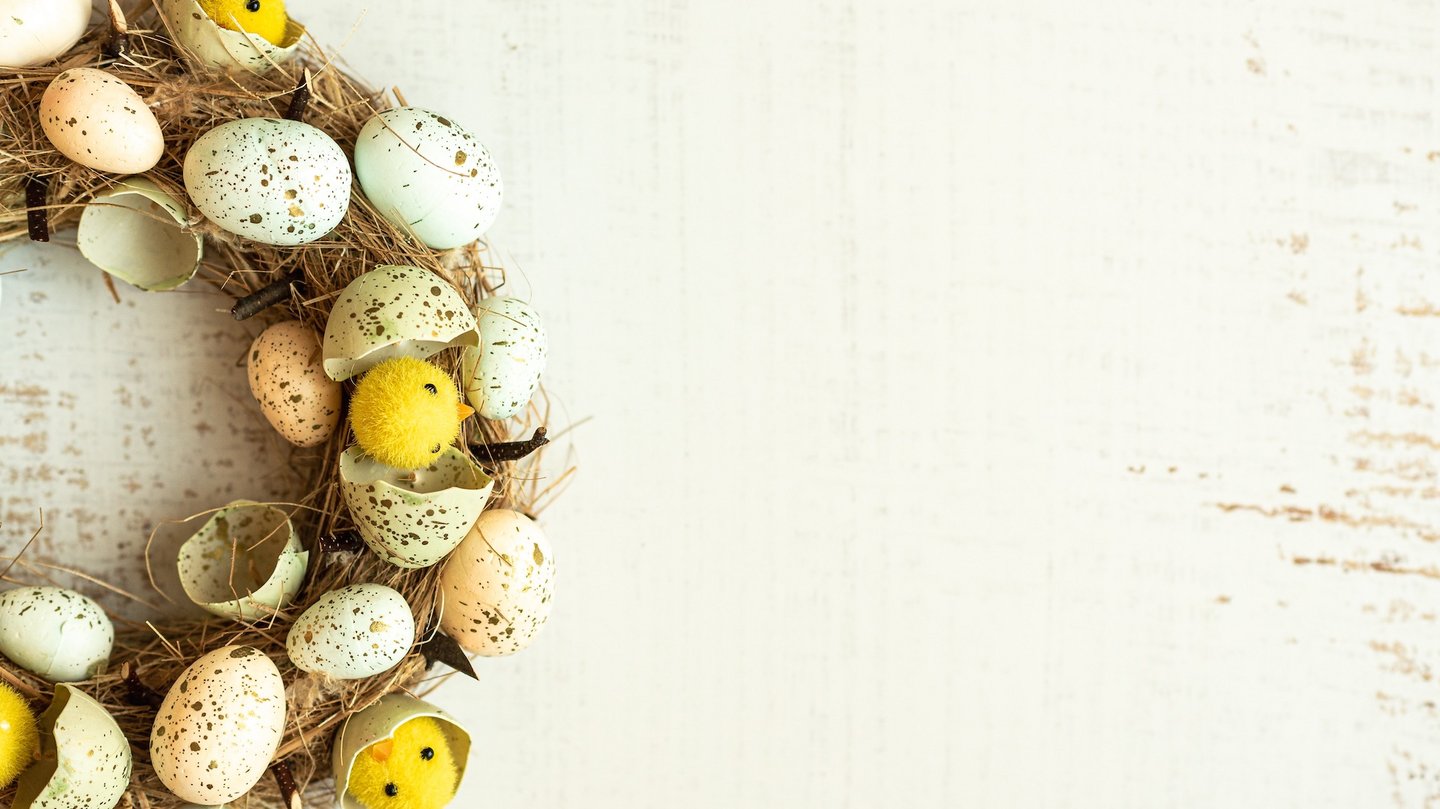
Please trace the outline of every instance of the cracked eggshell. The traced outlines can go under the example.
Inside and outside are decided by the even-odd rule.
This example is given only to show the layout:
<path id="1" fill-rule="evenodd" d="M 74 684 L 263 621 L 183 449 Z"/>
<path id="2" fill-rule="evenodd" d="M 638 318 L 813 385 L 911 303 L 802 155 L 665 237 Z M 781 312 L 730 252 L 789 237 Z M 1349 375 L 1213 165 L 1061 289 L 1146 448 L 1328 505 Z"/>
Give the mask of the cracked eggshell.
<path id="1" fill-rule="evenodd" d="M 358 136 L 355 149 L 355 172 L 365 195 L 380 214 L 403 231 L 412 233 L 422 242 L 433 249 L 449 249 L 475 241 L 492 225 L 500 209 L 503 187 L 499 171 L 488 151 L 473 135 L 445 116 L 423 109 L 406 107 L 382 111 L 369 119 Z"/>
<path id="2" fill-rule="evenodd" d="M 439 578 L 444 605 L 440 625 L 442 631 L 469 652 L 491 657 L 510 655 L 528 646 L 547 620 L 551 611 L 555 568 L 554 554 L 544 533 L 531 519 L 513 510 L 497 509 L 485 512 L 446 563 Z"/>
<path id="3" fill-rule="evenodd" d="M 263 331 L 252 344 L 247 361 L 247 371 L 250 389 L 267 421 L 290 443 L 300 447 L 312 447 L 324 443 L 334 431 L 340 420 L 342 400 L 341 385 L 325 375 L 321 360 L 321 343 L 313 330 L 299 321 L 291 320 L 274 324 Z"/>
<path id="4" fill-rule="evenodd" d="M 389 670 L 402 660 L 414 642 L 415 624 L 409 604 L 399 592 L 382 584 L 364 583 L 340 588 L 323 594 L 292 625 L 287 638 L 287 651 L 290 659 L 298 669 L 339 679 L 355 679 L 374 676 Z"/>
<path id="5" fill-rule="evenodd" d="M 546 365 L 547 353 L 547 335 L 537 312 L 525 302 L 513 297 L 498 296 L 482 300 L 474 309 L 480 337 L 479 345 L 465 348 L 462 357 L 462 377 L 467 400 L 482 417 L 489 419 L 506 419 L 525 409 L 537 389 Z"/>
<path id="6" fill-rule="evenodd" d="M 449 446 L 430 467 L 412 471 L 396 469 L 376 462 L 355 445 L 343 452 L 340 464 L 341 492 L 352 517 L 366 544 L 378 555 L 399 568 L 414 569 L 427 567 L 440 561 L 461 542 L 484 509 L 495 482 L 457 448 Z"/>
<path id="7" fill-rule="evenodd" d="M 332 766 L 336 781 L 335 788 L 339 809 L 368 809 L 348 793 L 347 788 L 356 757 L 372 744 L 392 736 L 399 727 L 409 720 L 420 717 L 431 717 L 439 721 L 446 736 L 456 764 L 456 788 L 463 782 L 471 744 L 470 734 L 456 720 L 434 705 L 404 694 L 388 693 L 367 707 L 349 716 L 338 731 L 332 749 Z"/>
<path id="8" fill-rule="evenodd" d="M 75 162 L 100 171 L 118 174 L 138 174 L 149 170 L 157 164 L 164 151 L 163 135 L 158 122 L 142 98 L 125 82 L 102 70 L 91 68 L 75 68 L 61 73 L 45 89 L 40 104 L 40 123 L 47 137 L 57 150 Z"/>
<path id="9" fill-rule="evenodd" d="M 276 45 L 257 35 L 226 29 L 215 23 L 194 0 L 160 0 L 158 5 L 166 23 L 173 36 L 194 61 L 226 71 L 244 70 L 260 75 L 294 57 L 305 32 L 305 27 L 292 19 L 288 20 L 283 45 Z"/>
<path id="10" fill-rule="evenodd" d="M 328 235 L 348 211 L 352 175 L 348 161 L 340 146 L 324 131 L 300 121 L 270 118 L 250 118 L 226 122 L 198 137 L 185 156 L 183 174 L 187 192 L 198 209 L 219 228 L 246 238 L 271 245 L 290 246 L 312 242 Z"/>
<path id="11" fill-rule="evenodd" d="M 39 720 L 41 735 L 41 759 L 20 775 L 12 807 L 16 809 L 113 809 L 130 785 L 132 762 L 130 745 L 113 717 L 101 704 L 75 687 L 62 684 L 57 686 L 54 699 Z"/>
<path id="12" fill-rule="evenodd" d="M 0 652 L 17 665 L 51 682 L 71 682 L 87 680 L 105 671 L 113 645 L 114 630 L 110 619 L 98 604 L 80 593 L 59 587 L 41 586 L 16 588 L 0 593 Z"/>
<path id="13" fill-rule="evenodd" d="M 91 0 L 0 0 L 0 66 L 15 68 L 35 66 L 51 61 L 68 51 L 86 32 L 92 9 Z"/>
<path id="14" fill-rule="evenodd" d="M 285 512 L 277 508 L 248 501 L 234 501 L 212 515 L 202 528 L 181 546 L 177 562 L 179 577 L 187 595 L 200 607 L 215 615 L 249 621 L 268 617 L 285 608 L 293 601 L 304 580 L 309 558 Z"/>
<path id="15" fill-rule="evenodd" d="M 200 233 L 187 227 L 188 218 L 183 204 L 151 181 L 142 177 L 132 177 L 120 182 L 113 188 L 96 195 L 85 207 L 78 224 L 76 241 L 81 254 L 98 268 L 142 290 L 161 291 L 178 287 L 195 275 L 203 254 L 203 239 Z"/>
<path id="16" fill-rule="evenodd" d="M 215 650 L 200 657 L 174 683 L 159 707 L 150 738 L 150 757 L 160 782 L 180 799 L 206 805 L 224 804 L 245 795 L 262 778 L 282 738 L 287 713 L 284 685 L 276 664 L 254 647 L 236 645 Z"/>
<path id="17" fill-rule="evenodd" d="M 474 317 L 457 291 L 448 281 L 429 271 L 414 266 L 382 265 L 357 278 L 344 288 L 330 312 L 324 335 L 324 367 L 330 378 L 341 381 L 362 373 L 384 360 L 402 356 L 424 359 L 446 348 L 457 346 L 475 346 L 479 340 Z"/>

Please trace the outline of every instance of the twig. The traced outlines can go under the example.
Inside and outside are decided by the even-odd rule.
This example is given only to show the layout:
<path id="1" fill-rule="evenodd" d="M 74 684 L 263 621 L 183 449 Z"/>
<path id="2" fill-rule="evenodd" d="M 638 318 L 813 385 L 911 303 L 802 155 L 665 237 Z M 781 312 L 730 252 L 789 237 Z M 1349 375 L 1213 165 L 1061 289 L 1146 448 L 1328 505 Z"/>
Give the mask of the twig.
<path id="1" fill-rule="evenodd" d="M 102 52 L 108 59 L 117 60 L 125 57 L 129 54 L 128 24 L 117 0 L 109 0 L 109 9 L 111 32 L 102 46 Z"/>
<path id="2" fill-rule="evenodd" d="M 123 682 L 125 687 L 125 699 L 130 704 L 138 706 L 147 706 L 157 710 L 161 707 L 164 697 L 149 687 L 139 678 L 137 669 L 127 662 L 122 667 Z"/>
<path id="3" fill-rule="evenodd" d="M 294 91 L 285 117 L 290 120 L 302 122 L 311 98 L 310 81 L 312 76 L 308 68 L 303 74 Z"/>
<path id="4" fill-rule="evenodd" d="M 349 552 L 359 552 L 364 545 L 359 534 L 354 531 L 344 531 L 322 536 L 319 541 L 319 548 L 326 553 Z"/>
<path id="5" fill-rule="evenodd" d="M 289 298 L 291 294 L 292 286 L 303 288 L 305 284 L 303 272 L 296 269 L 287 275 L 236 301 L 230 310 L 233 318 L 239 322 L 254 316 L 264 310 Z"/>
<path id="6" fill-rule="evenodd" d="M 522 459 L 549 443 L 546 426 L 537 427 L 531 439 L 521 441 L 488 443 L 470 443 L 470 448 L 482 461 L 494 464 Z"/>
<path id="7" fill-rule="evenodd" d="M 294 777 L 287 763 L 282 760 L 277 760 L 270 767 L 281 793 L 282 800 L 287 809 L 301 809 L 302 805 L 301 794 Z"/>
<path id="8" fill-rule="evenodd" d="M 29 237 L 32 241 L 41 242 L 46 242 L 50 241 L 48 221 L 48 213 L 46 209 L 48 193 L 48 180 L 34 175 L 26 177 L 25 190 L 27 213 L 27 221 Z"/>

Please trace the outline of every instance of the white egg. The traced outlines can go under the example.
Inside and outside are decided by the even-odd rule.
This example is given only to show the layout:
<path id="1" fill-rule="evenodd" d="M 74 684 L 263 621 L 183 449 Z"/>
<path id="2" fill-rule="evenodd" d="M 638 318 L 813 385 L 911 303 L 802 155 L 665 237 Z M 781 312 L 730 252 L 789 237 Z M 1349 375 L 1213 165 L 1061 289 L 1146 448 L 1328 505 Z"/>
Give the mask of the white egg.
<path id="1" fill-rule="evenodd" d="M 226 231 L 263 243 L 285 246 L 309 243 L 328 235 L 343 218 L 349 205 L 352 178 L 349 163 L 339 145 L 327 133 L 302 122 L 285 119 L 251 118 L 223 123 L 196 139 L 184 160 L 184 182 L 191 200 L 209 220 Z"/>
<path id="2" fill-rule="evenodd" d="M 547 336 L 538 314 L 526 303 L 516 298 L 498 296 L 484 299 L 474 308 L 480 336 L 479 346 L 465 348 L 462 358 L 462 375 L 467 400 L 482 417 L 490 419 L 509 418 L 524 409 L 537 389 L 546 364 Z"/>
<path id="3" fill-rule="evenodd" d="M 286 719 L 285 687 L 276 665 L 260 651 L 250 646 L 229 646 L 204 654 L 185 670 L 170 689 L 157 712 L 150 739 L 150 758 L 160 782 L 181 800 L 207 805 L 222 804 L 244 796 L 261 780 L 282 738 Z"/>
<path id="4" fill-rule="evenodd" d="M 487 150 L 473 135 L 448 118 L 420 108 L 401 108 L 382 111 L 368 121 L 356 139 L 355 170 L 362 189 L 377 211 L 400 229 L 411 233 L 430 248 L 447 249 L 467 244 L 483 235 L 499 213 L 503 189 L 499 171 Z"/>
<path id="5" fill-rule="evenodd" d="M 91 13 L 91 0 L 0 0 L 0 65 L 11 67 L 28 67 L 51 61 L 69 50 L 86 32 Z"/>
<path id="6" fill-rule="evenodd" d="M 100 703 L 73 686 L 61 684 L 57 686 L 54 699 L 37 723 L 41 732 L 41 759 L 20 775 L 12 809 L 110 809 L 116 806 L 130 785 L 133 762 L 129 743 L 113 717 Z"/>
<path id="7" fill-rule="evenodd" d="M 414 642 L 415 625 L 409 604 L 399 592 L 380 584 L 365 583 L 345 587 L 322 594 L 293 624 L 287 638 L 287 651 L 291 661 L 302 670 L 341 679 L 355 679 L 373 676 L 387 671 L 402 660 Z"/>
<path id="8" fill-rule="evenodd" d="M 77 592 L 59 587 L 42 586 L 12 589 L 0 594 L 0 652 L 21 667 L 51 682 L 72 682 L 86 680 L 103 672 L 109 659 L 114 639 L 113 625 L 103 609 L 91 599 Z"/>

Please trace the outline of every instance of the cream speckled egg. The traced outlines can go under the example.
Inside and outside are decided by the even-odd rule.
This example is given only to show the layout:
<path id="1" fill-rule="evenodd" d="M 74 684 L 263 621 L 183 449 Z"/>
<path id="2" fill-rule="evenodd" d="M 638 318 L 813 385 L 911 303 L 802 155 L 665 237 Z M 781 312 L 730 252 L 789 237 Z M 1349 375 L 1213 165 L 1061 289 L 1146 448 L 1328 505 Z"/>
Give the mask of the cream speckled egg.
<path id="1" fill-rule="evenodd" d="M 389 563 L 405 569 L 417 569 L 436 564 L 460 544 L 485 507 L 493 490 L 494 481 L 458 448 L 447 447 L 430 467 L 414 470 L 400 470 L 376 462 L 355 445 L 341 454 L 339 489 L 365 544 Z"/>
<path id="2" fill-rule="evenodd" d="M 0 0 L 0 65 L 11 67 L 29 67 L 53 60 L 68 50 L 85 34 L 91 14 L 91 0 Z"/>
<path id="3" fill-rule="evenodd" d="M 509 418 L 524 409 L 536 391 L 547 360 L 547 336 L 538 314 L 525 302 L 513 297 L 497 296 L 480 301 L 475 310 L 480 338 L 479 345 L 465 348 L 462 358 L 462 377 L 467 400 L 482 417 L 490 419 Z"/>
<path id="4" fill-rule="evenodd" d="M 86 680 L 103 672 L 108 662 L 114 639 L 114 630 L 110 619 L 97 603 L 80 593 L 59 587 L 40 586 L 16 588 L 0 594 L 0 652 L 16 664 L 51 682 L 70 682 Z"/>
<path id="5" fill-rule="evenodd" d="M 306 123 L 286 119 L 250 118 L 220 124 L 195 140 L 184 160 L 184 183 L 193 203 L 216 225 L 237 235 L 268 244 L 286 246 L 309 243 L 328 235 L 346 214 L 350 200 L 351 172 L 344 152 L 328 134 Z"/>
<path id="6" fill-rule="evenodd" d="M 287 640 L 287 654 L 298 669 L 341 679 L 355 679 L 373 676 L 385 672 L 400 662 L 414 642 L 415 624 L 409 604 L 399 592 L 381 584 L 365 583 L 340 588 L 323 594 L 292 625 Z"/>
<path id="7" fill-rule="evenodd" d="M 160 126 L 143 99 L 126 83 L 104 71 L 91 68 L 75 68 L 64 72 L 51 81 L 41 99 L 40 120 L 43 131 L 56 149 L 73 161 L 100 171 L 122 174 L 142 173 L 154 167 L 163 154 L 164 142 Z"/>
<path id="8" fill-rule="evenodd" d="M 340 420 L 342 392 L 340 384 L 330 379 L 324 372 L 320 340 L 313 330 L 299 321 L 291 320 L 274 324 L 263 331 L 252 344 L 248 357 L 247 368 L 250 388 L 267 420 L 287 441 L 302 448 L 322 444 L 334 431 Z"/>
<path id="9" fill-rule="evenodd" d="M 114 718 L 101 704 L 75 687 L 64 684 L 57 686 L 52 703 L 39 718 L 41 760 L 28 768 L 19 778 L 12 809 L 113 809 L 130 785 L 132 762 L 130 746 Z"/>
<path id="10" fill-rule="evenodd" d="M 533 521 L 516 511 L 497 509 L 484 512 L 469 533 L 446 562 L 439 579 L 444 600 L 441 630 L 468 651 L 485 656 L 506 656 L 527 647 L 550 616 L 556 562 L 547 537 Z"/>
<path id="11" fill-rule="evenodd" d="M 448 347 L 476 345 L 479 339 L 473 315 L 460 295 L 450 283 L 427 270 L 412 266 L 382 265 L 359 276 L 342 290 L 328 317 L 323 341 L 325 370 L 332 379 L 343 380 L 363 373 L 384 360 L 402 356 L 424 359 Z"/>
<path id="12" fill-rule="evenodd" d="M 276 665 L 260 651 L 250 646 L 229 646 L 204 654 L 185 670 L 172 686 L 157 713 L 150 739 L 150 756 L 160 782 L 180 799 L 207 805 L 223 804 L 243 796 L 262 778 L 282 738 L 286 715 L 285 687 Z"/>
<path id="13" fill-rule="evenodd" d="M 499 169 L 483 145 L 451 119 L 417 107 L 383 110 L 368 121 L 357 138 L 355 150 L 355 173 L 367 198 L 381 214 L 402 230 L 413 233 L 423 243 L 435 249 L 450 249 L 476 240 L 490 227 L 499 212 L 503 189 Z"/>

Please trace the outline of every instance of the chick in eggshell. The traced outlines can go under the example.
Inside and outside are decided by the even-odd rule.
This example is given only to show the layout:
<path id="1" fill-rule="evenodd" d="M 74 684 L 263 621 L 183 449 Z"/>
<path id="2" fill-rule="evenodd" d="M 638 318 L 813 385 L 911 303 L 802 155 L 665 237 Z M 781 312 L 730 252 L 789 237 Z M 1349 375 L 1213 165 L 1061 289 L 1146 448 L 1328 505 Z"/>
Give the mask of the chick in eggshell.
<path id="1" fill-rule="evenodd" d="M 35 718 L 25 700 L 13 688 L 0 683 L 0 788 L 7 786 L 34 760 L 38 738 L 38 733 Z"/>
<path id="2" fill-rule="evenodd" d="M 461 423 L 475 411 L 461 401 L 458 388 L 450 377 L 434 364 L 408 357 L 398 357 L 379 363 L 360 380 L 350 402 L 350 421 L 358 444 L 364 452 L 383 464 L 400 469 L 411 470 L 429 466 L 456 440 Z"/>
<path id="3" fill-rule="evenodd" d="M 368 809 L 441 809 L 453 798 L 458 787 L 458 771 L 453 753 L 439 721 L 431 717 L 416 717 L 399 726 L 390 738 L 379 741 L 366 748 L 355 758 L 347 788 L 351 795 Z"/>
<path id="4" fill-rule="evenodd" d="M 278 46 L 282 46 L 288 24 L 284 0 L 197 0 L 202 9 L 217 24 L 226 29 L 254 34 Z"/>

